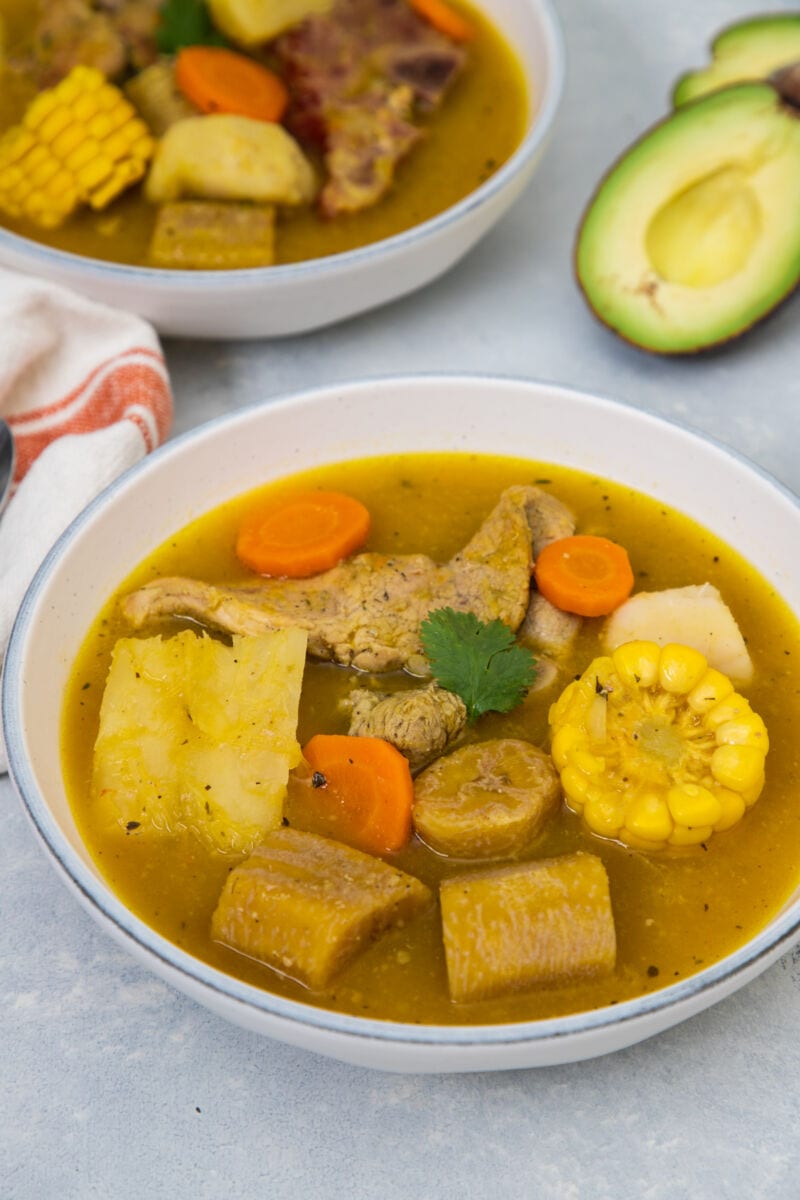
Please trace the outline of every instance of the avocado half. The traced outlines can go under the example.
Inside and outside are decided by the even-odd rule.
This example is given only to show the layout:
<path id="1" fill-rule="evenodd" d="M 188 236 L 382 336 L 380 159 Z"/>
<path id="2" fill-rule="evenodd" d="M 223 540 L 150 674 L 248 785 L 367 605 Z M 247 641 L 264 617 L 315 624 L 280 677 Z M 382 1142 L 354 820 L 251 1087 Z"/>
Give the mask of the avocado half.
<path id="1" fill-rule="evenodd" d="M 680 109 L 648 132 L 612 168 L 591 200 L 578 232 L 575 270 L 587 300 L 599 319 L 625 339 L 645 349 L 664 354 L 692 353 L 731 339 L 765 316 L 796 287 L 800 278 L 800 67 L 782 72 L 773 83 L 744 84 L 717 91 Z"/>
<path id="2" fill-rule="evenodd" d="M 707 68 L 685 74 L 678 81 L 672 93 L 673 106 L 677 108 L 708 93 L 737 83 L 763 80 L 780 68 L 800 60 L 800 13 L 763 15 L 743 21 L 722 30 L 711 44 L 712 62 Z"/>

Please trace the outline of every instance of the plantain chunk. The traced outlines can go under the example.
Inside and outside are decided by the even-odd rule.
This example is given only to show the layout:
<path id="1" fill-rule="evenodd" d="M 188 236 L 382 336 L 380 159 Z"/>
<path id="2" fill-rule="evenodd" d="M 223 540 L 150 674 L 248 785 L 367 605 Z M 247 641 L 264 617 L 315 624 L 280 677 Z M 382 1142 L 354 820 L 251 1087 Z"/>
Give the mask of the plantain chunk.
<path id="1" fill-rule="evenodd" d="M 270 265 L 274 262 L 275 206 L 229 202 L 195 201 L 177 201 L 161 206 L 148 250 L 148 260 L 157 266 L 174 269 L 243 269 Z"/>
<path id="2" fill-rule="evenodd" d="M 496 739 L 466 746 L 435 762 L 416 778 L 413 814 L 414 825 L 421 838 L 437 852 L 460 858 L 494 858 L 509 857 L 524 850 L 538 834 L 558 805 L 560 790 L 558 774 L 549 755 L 530 743 L 517 739 Z"/>
<path id="3" fill-rule="evenodd" d="M 323 989 L 342 968 L 382 934 L 428 906 L 432 898 L 429 889 L 417 879 L 376 858 L 316 834 L 284 827 L 269 833 L 247 860 L 230 872 L 212 919 L 212 937 L 315 990 Z"/>
<path id="4" fill-rule="evenodd" d="M 456 1002 L 472 1001 L 544 984 L 560 983 L 613 970 L 616 954 L 616 935 L 605 868 L 598 857 L 580 852 L 572 855 L 529 862 L 475 874 L 454 877 L 442 883 L 440 890 L 444 941 L 450 996 Z"/>

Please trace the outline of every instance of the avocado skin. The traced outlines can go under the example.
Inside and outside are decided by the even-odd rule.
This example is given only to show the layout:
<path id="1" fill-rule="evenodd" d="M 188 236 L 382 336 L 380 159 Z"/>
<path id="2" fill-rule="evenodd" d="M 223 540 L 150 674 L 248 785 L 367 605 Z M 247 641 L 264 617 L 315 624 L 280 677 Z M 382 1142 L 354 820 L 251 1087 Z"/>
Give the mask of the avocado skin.
<path id="1" fill-rule="evenodd" d="M 725 27 L 714 38 L 710 46 L 710 63 L 706 67 L 686 73 L 679 78 L 672 91 L 671 98 L 672 106 L 676 109 L 722 87 L 750 81 L 761 80 L 774 70 L 800 60 L 800 13 L 773 13 L 752 17 Z M 713 81 L 720 70 L 720 59 L 724 60 L 726 52 L 739 63 L 735 77 L 724 76 L 718 84 Z M 769 64 L 764 71 L 765 54 L 769 60 Z"/>
<path id="2" fill-rule="evenodd" d="M 761 309 L 738 321 L 717 336 L 707 337 L 698 332 L 696 338 L 684 339 L 680 345 L 652 344 L 637 336 L 621 322 L 613 319 L 596 296 L 596 290 L 586 278 L 582 263 L 585 230 L 597 204 L 631 156 L 650 141 L 653 136 L 679 118 L 685 121 L 690 112 L 703 116 L 715 104 L 756 88 L 762 93 L 768 86 L 775 94 L 775 111 L 788 121 L 796 121 L 800 131 L 800 63 L 779 73 L 769 83 L 736 85 L 707 94 L 655 124 L 621 154 L 602 178 L 585 208 L 579 225 L 574 247 L 573 263 L 576 280 L 589 308 L 597 319 L 623 341 L 636 348 L 660 356 L 685 357 L 719 349 L 761 323 L 791 296 L 800 283 L 800 209 L 797 220 L 798 228 L 797 247 L 793 263 L 783 286 Z M 791 152 L 800 178 L 800 134 Z"/>

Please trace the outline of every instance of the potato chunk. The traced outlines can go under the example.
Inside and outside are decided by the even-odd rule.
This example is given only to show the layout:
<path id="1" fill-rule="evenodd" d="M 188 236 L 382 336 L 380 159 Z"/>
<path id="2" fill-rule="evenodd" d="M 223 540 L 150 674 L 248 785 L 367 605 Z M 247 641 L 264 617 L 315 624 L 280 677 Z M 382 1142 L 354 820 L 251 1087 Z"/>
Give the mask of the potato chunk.
<path id="1" fill-rule="evenodd" d="M 296 738 L 297 712 L 305 660 L 306 634 L 297 629 L 251 637 L 235 636 L 231 647 L 187 630 L 171 638 L 120 639 L 115 646 L 102 703 L 93 766 L 92 797 L 100 819 L 131 832 L 165 834 L 190 828 L 211 848 L 242 853 L 250 850 L 267 830 L 281 824 L 288 773 L 302 758 Z"/>
<path id="2" fill-rule="evenodd" d="M 271 265 L 274 260 L 274 229 L 275 211 L 272 206 L 206 201 L 181 201 L 161 206 L 148 251 L 148 259 L 158 267 L 182 269 L 239 269 Z"/>
<path id="3" fill-rule="evenodd" d="M 269 834 L 246 861 L 231 871 L 212 919 L 212 937 L 315 990 L 325 987 L 335 974 L 384 932 L 427 907 L 432 897 L 428 888 L 417 879 L 370 855 L 318 835 L 284 827 Z"/>
<path id="4" fill-rule="evenodd" d="M 294 138 L 280 125 L 233 114 L 212 114 L 181 120 L 170 126 L 157 146 L 145 185 L 145 194 L 150 203 L 161 204 L 185 197 L 205 199 L 250 201 L 265 204 L 298 205 L 310 202 L 315 192 L 315 178 L 313 169 Z"/>
<path id="5" fill-rule="evenodd" d="M 450 994 L 454 1001 L 472 1001 L 543 984 L 558 983 L 613 970 L 616 954 L 616 937 L 606 872 L 600 858 L 581 852 L 571 855 L 529 862 L 482 873 L 453 877 L 442 883 L 440 890 L 444 941 Z"/>
<path id="6" fill-rule="evenodd" d="M 271 40 L 284 30 L 314 14 L 327 12 L 332 7 L 332 0 L 208 0 L 208 6 L 215 26 L 233 41 L 244 46 L 255 46 Z"/>

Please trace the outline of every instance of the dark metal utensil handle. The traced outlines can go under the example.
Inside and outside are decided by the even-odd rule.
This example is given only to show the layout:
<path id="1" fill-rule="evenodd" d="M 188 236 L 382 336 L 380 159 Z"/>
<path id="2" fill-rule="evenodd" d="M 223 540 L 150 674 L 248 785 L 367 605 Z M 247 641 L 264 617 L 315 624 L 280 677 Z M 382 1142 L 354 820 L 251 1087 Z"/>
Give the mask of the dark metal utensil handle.
<path id="1" fill-rule="evenodd" d="M 0 419 L 0 513 L 2 512 L 8 500 L 13 479 L 15 464 L 15 449 L 13 436 L 9 426 L 4 420 Z"/>

